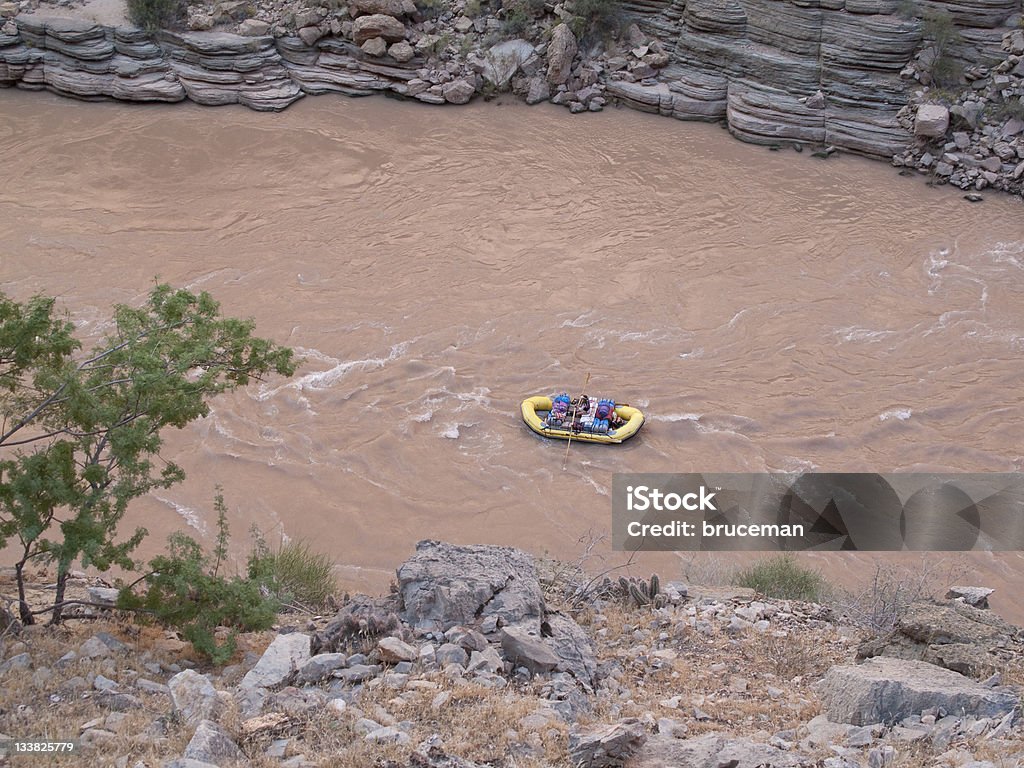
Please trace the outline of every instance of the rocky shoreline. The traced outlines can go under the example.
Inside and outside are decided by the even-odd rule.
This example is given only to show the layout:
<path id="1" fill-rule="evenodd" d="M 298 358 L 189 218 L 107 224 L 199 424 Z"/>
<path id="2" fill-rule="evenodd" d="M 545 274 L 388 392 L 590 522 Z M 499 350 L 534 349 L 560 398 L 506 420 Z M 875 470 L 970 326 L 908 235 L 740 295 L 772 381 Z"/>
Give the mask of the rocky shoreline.
<path id="1" fill-rule="evenodd" d="M 610 29 L 593 27 L 597 0 L 569 0 L 556 4 L 505 1 L 500 8 L 478 0 L 429 1 L 395 0 L 294 0 L 290 2 L 227 0 L 189 5 L 186 30 L 149 34 L 131 26 L 107 26 L 81 18 L 59 18 L 57 14 L 75 15 L 73 0 L 40 6 L 38 0 L 0 3 L 0 85 L 51 91 L 76 98 L 174 102 L 187 99 L 203 105 L 242 104 L 256 110 L 281 110 L 306 95 L 336 93 L 357 97 L 382 92 L 431 104 L 459 104 L 509 91 L 531 104 L 549 101 L 575 112 L 601 111 L 610 102 L 683 120 L 722 121 L 737 139 L 775 147 L 811 148 L 825 158 L 837 150 L 870 156 L 930 174 L 934 181 L 978 189 L 989 187 L 1020 194 L 1024 185 L 1024 33 L 1021 27 L 1021 0 L 922 0 L 920 4 L 883 0 L 623 0 Z M 938 89 L 930 77 L 939 56 L 963 70 L 959 86 Z M 952 43 L 937 41 L 935 19 L 945 20 Z"/>
<path id="2" fill-rule="evenodd" d="M 396 586 L 389 596 L 351 598 L 330 620 L 316 617 L 266 635 L 240 637 L 245 658 L 227 668 L 203 670 L 172 635 L 153 638 L 126 624 L 99 632 L 94 624 L 76 638 L 37 626 L 0 636 L 0 714 L 5 725 L 0 739 L 41 737 L 42 729 L 74 735 L 80 749 L 119 767 L 207 768 L 214 766 L 387 766 L 391 768 L 486 768 L 495 765 L 654 768 L 669 766 L 811 768 L 1004 768 L 1024 761 L 1021 696 L 1024 668 L 1024 632 L 987 611 L 988 589 L 952 587 L 946 601 L 913 603 L 890 632 L 864 634 L 827 606 L 758 596 L 752 590 L 630 580 L 542 581 L 533 557 L 515 549 L 424 541 L 397 572 Z"/>

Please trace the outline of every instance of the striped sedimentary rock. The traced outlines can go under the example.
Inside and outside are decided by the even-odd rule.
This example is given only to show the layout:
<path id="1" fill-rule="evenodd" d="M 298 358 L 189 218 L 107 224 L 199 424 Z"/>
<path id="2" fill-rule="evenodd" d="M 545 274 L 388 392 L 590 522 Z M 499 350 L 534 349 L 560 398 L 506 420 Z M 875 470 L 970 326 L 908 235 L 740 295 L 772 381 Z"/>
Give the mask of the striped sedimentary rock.
<path id="1" fill-rule="evenodd" d="M 159 39 L 172 69 L 191 100 L 203 105 L 217 105 L 239 103 L 259 111 L 275 111 L 283 109 L 304 95 L 285 68 L 272 37 L 245 37 L 229 33 L 201 32 L 180 33 L 163 32 Z"/>
<path id="2" fill-rule="evenodd" d="M 680 0 L 662 10 L 636 18 L 644 30 L 665 40 L 673 61 L 659 77 L 666 86 L 609 83 L 608 91 L 630 106 L 686 119 L 712 120 L 724 115 L 733 134 L 753 143 L 822 143 L 869 155 L 888 157 L 905 148 L 914 139 L 895 117 L 907 102 L 910 82 L 899 75 L 928 41 L 924 13 L 944 14 L 956 24 L 959 36 L 946 53 L 967 62 L 1000 61 L 1001 35 L 1007 30 L 1001 26 L 1021 11 L 1021 0 L 920 0 L 917 17 L 905 17 L 907 5 L 897 0 Z"/>
<path id="3" fill-rule="evenodd" d="M 185 96 L 184 89 L 174 76 L 161 50 L 140 30 L 130 27 L 106 27 L 89 21 L 28 15 L 17 18 L 17 33 L 0 35 L 0 84 L 31 89 L 48 89 L 62 95 L 83 99 L 112 98 L 135 101 L 181 101 Z"/>

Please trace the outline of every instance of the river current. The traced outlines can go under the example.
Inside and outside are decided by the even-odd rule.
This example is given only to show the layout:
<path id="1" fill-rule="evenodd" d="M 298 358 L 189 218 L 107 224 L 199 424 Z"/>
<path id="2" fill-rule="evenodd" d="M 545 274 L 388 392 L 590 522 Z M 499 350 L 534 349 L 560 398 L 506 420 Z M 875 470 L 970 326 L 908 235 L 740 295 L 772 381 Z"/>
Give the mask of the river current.
<path id="1" fill-rule="evenodd" d="M 1024 471 L 1024 205 L 993 193 L 981 205 L 864 159 L 769 151 L 735 142 L 720 128 L 619 110 L 571 117 L 562 109 L 496 103 L 437 109 L 385 99 L 306 98 L 282 114 L 255 114 L 245 109 L 81 103 L 42 94 L 0 92 L 0 284 L 8 295 L 56 294 L 88 338 L 102 335 L 113 302 L 139 303 L 157 279 L 213 293 L 228 314 L 255 318 L 258 333 L 294 347 L 304 360 L 294 379 L 265 381 L 214 401 L 212 415 L 168 437 L 166 455 L 186 467 L 187 482 L 138 501 L 129 517 L 153 532 L 141 553 L 155 553 L 168 532 L 187 525 L 211 539 L 213 486 L 223 485 L 238 558 L 243 559 L 252 522 L 274 543 L 284 536 L 309 540 L 340 563 L 343 584 L 382 589 L 419 538 L 507 544 L 571 559 L 609 532 L 611 475 L 626 471 Z M 618 448 L 574 444 L 563 472 L 564 443 L 543 441 L 521 423 L 518 404 L 526 395 L 579 389 L 590 374 L 589 391 L 641 406 L 649 420 L 639 438 Z M 1024 557 L 982 554 L 960 557 L 964 579 L 1000 588 L 993 602 L 1009 617 L 1024 621 L 1015 593 L 1024 583 Z M 870 571 L 874 557 L 848 555 L 814 556 L 831 573 L 847 580 Z M 633 570 L 678 578 L 684 565 L 670 555 L 650 555 Z M 593 554 L 615 562 L 602 541 Z"/>

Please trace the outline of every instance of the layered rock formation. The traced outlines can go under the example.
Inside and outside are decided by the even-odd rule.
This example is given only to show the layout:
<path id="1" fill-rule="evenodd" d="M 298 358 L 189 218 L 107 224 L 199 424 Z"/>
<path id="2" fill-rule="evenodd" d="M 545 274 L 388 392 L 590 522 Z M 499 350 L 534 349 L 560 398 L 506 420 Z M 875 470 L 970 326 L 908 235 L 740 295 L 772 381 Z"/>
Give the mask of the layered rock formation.
<path id="1" fill-rule="evenodd" d="M 531 21 L 522 38 L 496 44 L 506 31 L 499 15 L 469 17 L 467 3 L 455 0 L 434 19 L 426 19 L 410 0 L 355 0 L 346 7 L 259 7 L 262 18 L 240 19 L 232 15 L 233 1 L 189 10 L 189 25 L 205 30 L 217 23 L 237 31 L 161 32 L 154 39 L 137 29 L 21 14 L 0 29 L 0 85 L 41 88 L 81 98 L 109 97 L 138 101 L 175 101 L 187 98 L 203 105 L 238 103 L 260 110 L 280 110 L 304 95 L 334 92 L 357 96 L 386 91 L 432 104 L 464 104 L 480 93 L 508 88 L 531 103 L 549 100 L 578 112 L 600 110 L 611 96 L 629 107 L 686 120 L 725 121 L 730 131 L 744 142 L 823 146 L 889 159 L 915 146 L 914 124 L 905 120 L 907 104 L 917 99 L 937 56 L 933 38 L 944 24 L 948 34 L 942 55 L 966 67 L 1009 67 L 997 76 L 1009 81 L 1017 62 L 1006 59 L 1007 37 L 1020 22 L 1021 0 L 713 0 L 623 0 L 623 6 L 637 23 L 623 40 L 593 47 L 581 44 L 572 30 L 580 28 L 571 1 Z M 1006 85 L 991 78 L 991 87 L 1003 93 Z M 900 165 L 916 164 L 917 156 L 906 155 Z M 965 173 L 965 184 L 978 181 Z"/>
<path id="2" fill-rule="evenodd" d="M 252 38 L 216 32 L 162 33 L 156 41 L 139 29 L 128 27 L 109 28 L 85 20 L 20 16 L 15 23 L 8 23 L 0 35 L 0 84 L 31 89 L 45 88 L 62 95 L 85 99 L 109 97 L 121 100 L 147 102 L 155 101 L 174 102 L 187 98 L 204 105 L 240 103 L 257 110 L 281 110 L 304 94 L 284 68 L 272 37 Z"/>
<path id="3" fill-rule="evenodd" d="M 746 141 L 767 144 L 786 142 L 824 144 L 864 154 L 889 157 L 911 143 L 909 133 L 896 116 L 908 100 L 908 81 L 900 74 L 926 41 L 922 18 L 898 16 L 896 0 L 676 0 L 667 6 L 631 0 L 630 7 L 639 14 L 644 31 L 672 42 L 673 65 L 655 82 L 615 82 L 608 89 L 631 105 L 684 119 L 716 119 L 724 115 L 733 134 Z M 916 13 L 947 14 L 954 24 L 963 27 L 956 55 L 972 62 L 999 60 L 999 41 L 1021 4 L 1012 0 L 966 0 L 962 3 L 925 1 Z"/>

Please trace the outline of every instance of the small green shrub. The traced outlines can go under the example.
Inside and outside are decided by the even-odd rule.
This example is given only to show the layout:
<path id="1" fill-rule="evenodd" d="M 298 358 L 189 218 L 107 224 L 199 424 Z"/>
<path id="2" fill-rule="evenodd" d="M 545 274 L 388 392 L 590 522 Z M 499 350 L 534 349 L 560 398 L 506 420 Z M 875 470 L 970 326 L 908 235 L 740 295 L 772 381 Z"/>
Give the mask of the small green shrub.
<path id="1" fill-rule="evenodd" d="M 131 586 L 121 589 L 117 604 L 119 608 L 141 612 L 144 617 L 148 615 L 161 624 L 178 630 L 196 650 L 216 664 L 225 664 L 236 651 L 235 634 L 239 631 L 253 631 L 269 629 L 273 623 L 279 606 L 276 600 L 263 594 L 260 582 L 236 577 L 228 579 L 219 575 L 218 570 L 226 555 L 228 534 L 222 497 L 218 494 L 216 504 L 218 511 L 218 533 L 213 566 L 198 542 L 183 533 L 174 533 L 169 538 L 169 553 L 150 560 L 150 573 L 141 579 L 148 585 L 143 595 L 135 595 Z M 230 627 L 233 631 L 223 643 L 216 642 L 215 631 L 220 626 Z"/>
<path id="2" fill-rule="evenodd" d="M 435 19 L 449 9 L 447 0 L 417 0 L 415 3 L 425 19 Z"/>
<path id="3" fill-rule="evenodd" d="M 538 16 L 545 11 L 545 0 L 509 0 L 503 4 L 503 14 L 501 32 L 506 39 L 510 39 L 524 36 L 530 26 Z"/>
<path id="4" fill-rule="evenodd" d="M 185 3 L 181 0 L 127 0 L 128 17 L 134 25 L 151 32 L 176 25 L 181 22 L 185 14 Z"/>
<path id="5" fill-rule="evenodd" d="M 992 122 L 1001 122 L 1013 119 L 1024 120 L 1024 100 L 1018 99 L 1009 101 L 996 105 L 990 105 L 986 111 L 987 115 Z"/>
<path id="6" fill-rule="evenodd" d="M 592 36 L 607 37 L 621 25 L 621 9 L 619 0 L 573 0 L 571 11 L 575 17 L 571 26 L 574 33 L 578 38 L 586 38 Z"/>
<path id="7" fill-rule="evenodd" d="M 896 15 L 906 20 L 910 20 L 919 16 L 920 10 L 915 0 L 900 0 L 896 9 Z"/>
<path id="8" fill-rule="evenodd" d="M 733 579 L 734 585 L 751 588 L 767 597 L 813 601 L 819 600 L 825 591 L 826 582 L 819 572 L 803 567 L 790 554 L 760 560 L 747 567 L 736 572 Z"/>
<path id="9" fill-rule="evenodd" d="M 933 62 L 929 73 L 935 84 L 941 87 L 950 87 L 959 83 L 963 73 L 963 65 L 951 55 L 950 48 L 963 41 L 951 15 L 947 12 L 929 11 L 923 15 L 923 33 L 925 38 L 931 41 L 934 54 Z"/>
<path id="10" fill-rule="evenodd" d="M 281 544 L 276 552 L 270 550 L 259 531 L 254 529 L 254 548 L 248 560 L 248 576 L 284 605 L 315 609 L 322 608 L 337 590 L 332 561 L 326 556 L 312 551 L 307 542 L 293 541 Z"/>

